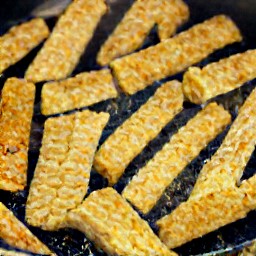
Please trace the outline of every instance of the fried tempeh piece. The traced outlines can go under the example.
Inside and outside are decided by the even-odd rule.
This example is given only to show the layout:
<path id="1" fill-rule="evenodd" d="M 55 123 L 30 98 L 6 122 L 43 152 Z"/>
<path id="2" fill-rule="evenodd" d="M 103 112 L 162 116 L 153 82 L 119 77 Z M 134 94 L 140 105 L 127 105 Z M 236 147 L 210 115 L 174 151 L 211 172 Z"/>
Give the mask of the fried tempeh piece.
<path id="1" fill-rule="evenodd" d="M 192 67 L 184 74 L 183 81 L 183 91 L 186 97 L 192 102 L 198 104 L 204 103 L 209 99 L 221 94 L 223 94 L 233 90 L 241 86 L 246 82 L 255 78 L 256 76 L 256 68 L 255 64 L 256 60 L 256 50 L 249 50 L 243 53 L 236 54 L 228 58 L 222 59 L 218 62 L 212 63 L 201 69 L 197 67 Z"/>
<path id="2" fill-rule="evenodd" d="M 234 186 L 225 188 L 221 191 L 216 191 L 203 195 L 195 200 L 189 200 L 180 205 L 170 214 L 157 221 L 157 225 L 161 228 L 159 234 L 162 241 L 166 244 L 168 248 L 172 248 L 177 247 L 193 239 L 201 236 L 237 220 L 245 217 L 248 212 L 256 208 L 256 175 L 248 180 L 243 182 L 240 188 Z"/>
<path id="3" fill-rule="evenodd" d="M 158 33 L 161 40 L 167 39 L 176 32 L 177 27 L 184 23 L 189 17 L 189 10 L 187 5 L 181 0 L 136 0 L 134 3 L 125 15 L 121 22 L 117 26 L 114 31 L 103 45 L 100 50 L 97 57 L 97 62 L 102 66 L 107 64 L 114 59 L 132 52 L 142 45 L 146 37 L 156 22 L 158 25 Z"/>
<path id="4" fill-rule="evenodd" d="M 15 191 L 22 190 L 26 186 L 28 161 L 27 156 L 28 151 L 32 117 L 35 94 L 35 88 L 34 84 L 15 78 L 9 78 L 4 85 L 2 92 L 0 124 L 0 189 L 4 190 Z"/>
<path id="5" fill-rule="evenodd" d="M 198 179 L 192 192 L 189 198 L 196 198 L 202 196 L 202 194 L 208 194 L 214 192 L 220 191 L 224 188 L 239 182 L 245 167 L 255 147 L 256 141 L 256 110 L 255 106 L 256 98 L 256 89 L 254 89 L 241 108 L 238 115 L 221 145 L 210 161 L 205 164 L 200 173 Z"/>
<path id="6" fill-rule="evenodd" d="M 71 74 L 78 62 L 80 57 L 93 35 L 95 29 L 103 14 L 106 12 L 107 8 L 104 0 L 74 0 L 70 5 L 65 12 L 59 19 L 50 36 L 28 69 L 25 77 L 29 80 L 36 82 L 51 80 L 57 80 L 65 78 Z"/>
<path id="7" fill-rule="evenodd" d="M 87 110 L 71 115 L 48 119 L 45 124 L 45 129 L 39 159 L 30 188 L 26 210 L 26 219 L 30 225 L 37 226 L 45 230 L 56 230 L 60 228 L 64 225 L 64 220 L 68 211 L 77 207 L 82 201 L 87 191 L 92 163 L 95 151 L 102 132 L 109 118 L 109 113 L 97 113 Z"/>
<path id="8" fill-rule="evenodd" d="M 51 254 L 51 251 L 31 233 L 29 229 L 21 222 L 15 217 L 13 213 L 0 202 L 0 238 L 10 245 L 24 250 L 30 251 L 34 253 L 43 254 Z"/>
<path id="9" fill-rule="evenodd" d="M 49 30 L 44 20 L 40 18 L 37 18 L 13 27 L 4 35 L 0 37 L 0 74 L 7 68 L 23 58 L 26 55 L 34 48 L 46 38 L 47 38 L 49 34 Z"/>
<path id="10" fill-rule="evenodd" d="M 179 34 L 156 45 L 141 51 L 116 60 L 110 63 L 116 77 L 117 77 L 120 86 L 126 93 L 131 94 L 143 89 L 157 80 L 173 75 L 202 60 L 214 51 L 234 42 L 241 41 L 242 37 L 236 25 L 227 17 L 223 15 L 218 15 L 200 24 L 196 25 L 190 29 Z"/>
<path id="11" fill-rule="evenodd" d="M 153 232 L 146 221 L 141 219 L 136 211 L 112 188 L 105 188 L 91 193 L 87 199 L 76 209 L 69 212 L 67 220 L 68 226 L 77 229 L 86 234 L 86 236 L 109 255 L 121 255 L 119 256 L 138 255 L 144 256 L 153 255 L 177 255 L 175 252 L 169 251 L 166 247 Z"/>
<path id="12" fill-rule="evenodd" d="M 70 78 L 64 81 L 47 83 L 43 86 L 42 93 L 42 114 L 49 115 L 63 112 L 77 108 L 85 107 L 104 100 L 117 97 L 118 94 L 113 82 L 112 76 L 109 70 L 101 70 L 99 71 L 87 72 L 79 74 L 73 78 Z"/>
<path id="13" fill-rule="evenodd" d="M 231 120 L 231 117 L 229 113 L 215 103 L 210 103 L 174 135 L 169 142 L 165 144 L 163 148 L 141 169 L 124 190 L 122 195 L 127 199 L 141 211 L 145 214 L 149 212 L 159 199 L 166 188 L 185 167 L 190 162 L 199 154 L 201 150 L 227 126 Z"/>
<path id="14" fill-rule="evenodd" d="M 156 91 L 155 95 L 148 100 L 144 105 L 111 134 L 103 144 L 95 155 L 94 164 L 95 169 L 102 175 L 108 179 L 110 185 L 115 184 L 123 173 L 128 164 L 136 157 L 151 140 L 155 138 L 165 125 L 172 120 L 175 115 L 182 109 L 183 100 L 183 96 L 180 82 L 175 80 L 164 84 Z"/>
<path id="15" fill-rule="evenodd" d="M 29 254 L 25 253 L 12 250 L 5 250 L 7 249 L 0 248 L 0 255 L 3 256 L 30 256 Z"/>

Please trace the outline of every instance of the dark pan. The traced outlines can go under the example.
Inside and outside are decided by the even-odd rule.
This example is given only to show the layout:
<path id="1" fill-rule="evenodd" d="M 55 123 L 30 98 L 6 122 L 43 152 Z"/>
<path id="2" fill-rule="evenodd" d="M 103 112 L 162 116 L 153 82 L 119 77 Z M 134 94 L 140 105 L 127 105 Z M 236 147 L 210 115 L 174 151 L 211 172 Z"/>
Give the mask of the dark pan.
<path id="1" fill-rule="evenodd" d="M 198 65 L 203 66 L 209 63 L 250 48 L 256 48 L 256 0 L 207 0 L 188 0 L 191 12 L 191 20 L 179 30 L 181 31 L 216 14 L 224 13 L 229 15 L 236 21 L 245 38 L 242 44 L 234 44 L 214 53 Z M 226 254 L 240 250 L 256 238 L 256 211 L 251 211 L 247 217 L 175 249 L 180 255 L 211 255 Z M 148 221 L 155 232 L 158 232 L 154 222 L 160 217 L 170 212 L 181 202 L 187 199 L 192 189 L 203 163 L 216 151 L 229 128 L 209 144 L 193 162 L 189 164 L 174 182 L 169 186 L 159 202 L 149 214 L 143 217 Z M 106 255 L 91 244 L 83 234 L 75 230 L 67 229 L 56 232 L 46 232 L 36 228 L 30 227 L 33 233 L 59 255 L 100 255 Z M 183 125 L 199 111 L 200 107 L 189 103 L 184 103 L 184 110 L 170 123 L 165 127 L 158 137 L 151 142 L 143 151 L 128 167 L 119 182 L 115 185 L 115 189 L 121 192 L 130 179 L 163 145 L 177 129 Z M 108 111 L 111 115 L 111 119 L 100 141 L 100 145 L 112 132 L 118 126 L 144 103 L 150 97 L 163 81 L 155 83 L 149 88 L 136 94 L 131 97 L 121 94 L 119 98 L 94 105 L 89 109 L 97 111 Z M 73 74 L 101 68 L 96 64 L 95 57 L 100 46 L 122 17 L 133 1 L 129 0 L 114 0 L 110 5 L 111 12 L 102 19 L 92 40 Z M 0 35 L 13 25 L 25 20 L 31 18 L 31 11 L 43 2 L 38 0 L 1 0 L 0 17 Z M 32 127 L 29 155 L 29 161 L 28 180 L 31 181 L 38 157 L 42 136 L 44 123 L 46 119 L 40 112 L 40 95 L 42 84 L 38 84 Z M 238 108 L 256 85 L 256 81 L 250 81 L 241 88 L 222 96 L 213 99 L 225 106 L 232 114 L 233 118 L 236 117 Z M 24 221 L 25 204 L 28 193 L 28 188 L 24 191 L 13 194 L 8 192 L 0 191 L 0 200 L 12 210 L 20 220 Z M 6 79 L 12 76 L 23 77 L 25 70 L 41 46 L 39 46 L 21 61 L 7 70 L 0 78 L 0 86 L 2 87 Z M 108 183 L 92 169 L 89 192 L 105 187 Z M 254 152 L 246 168 L 243 179 L 250 177 L 256 172 L 256 156 Z M 154 28 L 145 43 L 144 47 L 159 42 Z M 48 27 L 53 28 L 56 17 L 47 19 Z M 182 79 L 182 73 L 164 80 Z M 0 240 L 0 247 L 16 250 L 10 247 Z"/>

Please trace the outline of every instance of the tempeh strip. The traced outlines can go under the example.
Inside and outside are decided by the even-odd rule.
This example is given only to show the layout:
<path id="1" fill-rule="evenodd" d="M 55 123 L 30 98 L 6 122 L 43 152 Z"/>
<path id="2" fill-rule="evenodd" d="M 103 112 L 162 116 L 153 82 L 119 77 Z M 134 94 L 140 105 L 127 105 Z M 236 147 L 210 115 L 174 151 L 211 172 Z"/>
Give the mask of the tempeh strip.
<path id="1" fill-rule="evenodd" d="M 132 94 L 143 89 L 157 80 L 162 79 L 175 74 L 200 61 L 216 50 L 222 48 L 227 45 L 242 40 L 242 37 L 236 25 L 227 17 L 223 15 L 218 15 L 200 24 L 194 26 L 188 30 L 181 33 L 172 38 L 163 41 L 155 46 L 150 47 L 144 50 L 116 60 L 110 63 L 116 77 L 117 77 L 120 86 L 125 93 Z"/>
<path id="2" fill-rule="evenodd" d="M 255 78 L 256 76 L 256 50 L 248 50 L 248 51 L 234 55 L 228 58 L 222 59 L 218 62 L 212 63 L 201 69 L 198 67 L 192 67 L 184 74 L 183 81 L 183 91 L 186 97 L 192 102 L 198 104 L 204 103 L 209 99 L 221 94 L 223 94 L 233 90 L 241 86 L 246 82 Z"/>
<path id="3" fill-rule="evenodd" d="M 9 78 L 4 85 L 2 92 L 0 124 L 0 189 L 5 190 L 13 191 L 23 190 L 26 185 L 28 161 L 27 157 L 29 144 L 29 141 L 35 94 L 35 88 L 34 84 L 15 78 Z"/>
<path id="4" fill-rule="evenodd" d="M 188 163 L 192 161 L 208 143 L 212 140 L 228 125 L 231 120 L 231 117 L 229 113 L 215 103 L 210 103 L 174 135 L 169 142 L 165 144 L 163 148 L 141 169 L 124 190 L 122 195 L 141 211 L 145 214 L 149 212 L 159 199 L 166 188 L 177 176 L 185 167 Z"/>
<path id="5" fill-rule="evenodd" d="M 30 225 L 40 227 L 45 230 L 56 230 L 60 228 L 64 225 L 64 220 L 68 211 L 77 207 L 82 201 L 87 192 L 92 162 L 97 145 L 103 130 L 109 118 L 109 113 L 97 113 L 87 110 L 71 115 L 48 119 L 45 124 L 44 134 L 38 162 L 30 188 L 26 210 L 26 219 Z"/>
<path id="6" fill-rule="evenodd" d="M 174 80 L 170 82 L 163 84 L 148 101 L 119 127 L 108 138 L 103 144 L 95 155 L 94 164 L 95 169 L 108 180 L 110 185 L 115 184 L 123 173 L 125 169 L 128 165 L 143 149 L 151 140 L 155 138 L 168 122 L 170 122 L 173 118 L 182 108 L 183 100 L 183 96 L 180 82 Z"/>
<path id="7" fill-rule="evenodd" d="M 29 254 L 25 253 L 12 250 L 7 250 L 3 248 L 0 248 L 0 255 L 3 256 L 30 256 Z"/>
<path id="8" fill-rule="evenodd" d="M 194 239 L 202 236 L 221 227 L 237 220 L 245 217 L 249 211 L 256 209 L 256 175 L 248 180 L 243 182 L 240 188 L 236 187 L 237 186 L 225 188 L 221 191 L 216 191 L 203 195 L 195 200 L 188 200 L 177 207 L 171 214 L 164 217 L 157 222 L 157 224 L 160 228 L 159 234 L 162 241 L 170 248 L 174 248 Z"/>
<path id="9" fill-rule="evenodd" d="M 1 73 L 10 66 L 14 64 L 20 60 L 26 55 L 34 48 L 46 38 L 47 38 L 49 34 L 49 30 L 46 24 L 43 19 L 38 18 L 21 24 L 17 26 L 12 27 L 7 33 L 0 37 L 0 73 Z"/>
<path id="10" fill-rule="evenodd" d="M 113 82 L 112 76 L 109 70 L 105 70 L 95 71 L 87 73 L 88 72 L 82 73 L 74 77 L 63 81 L 57 82 L 46 83 L 43 87 L 42 92 L 42 114 L 49 115 L 63 112 L 77 108 L 88 106 L 110 98 L 114 98 L 118 95 Z"/>
<path id="11" fill-rule="evenodd" d="M 36 82 L 52 80 L 57 80 L 65 78 L 71 74 L 78 62 L 80 57 L 93 35 L 94 31 L 102 16 L 106 12 L 107 8 L 104 0 L 74 0 L 70 5 L 65 12 L 59 19 L 50 36 L 26 72 L 25 77 L 29 80 Z"/>
<path id="12" fill-rule="evenodd" d="M 153 232 L 145 220 L 141 219 L 136 211 L 112 188 L 105 188 L 91 193 L 87 199 L 76 209 L 69 212 L 67 220 L 68 226 L 77 229 L 86 234 L 86 236 L 109 255 L 121 255 L 119 256 L 138 255 L 144 256 L 153 255 L 177 255 L 175 252 L 169 251 L 166 247 Z"/>
<path id="13" fill-rule="evenodd" d="M 205 164 L 200 173 L 198 179 L 192 192 L 189 198 L 196 198 L 202 196 L 203 194 L 207 194 L 221 190 L 226 187 L 232 186 L 240 181 L 243 171 L 254 150 L 256 141 L 256 110 L 255 106 L 256 98 L 256 89 L 254 89 L 241 108 L 238 115 L 221 145 L 210 161 Z"/>
<path id="14" fill-rule="evenodd" d="M 16 218 L 12 212 L 1 203 L 0 204 L 0 238 L 10 245 L 24 250 L 30 251 L 34 253 L 43 254 L 51 254 L 51 251 L 31 233 L 29 229 L 21 222 Z"/>
<path id="15" fill-rule="evenodd" d="M 117 26 L 114 31 L 103 45 L 100 50 L 97 57 L 97 62 L 101 65 L 105 65 L 114 59 L 132 52 L 142 45 L 146 37 L 156 22 L 158 25 L 158 33 L 161 40 L 167 39 L 176 32 L 177 27 L 184 23 L 189 18 L 189 10 L 187 5 L 181 0 L 138 0 L 135 1 L 122 20 Z"/>

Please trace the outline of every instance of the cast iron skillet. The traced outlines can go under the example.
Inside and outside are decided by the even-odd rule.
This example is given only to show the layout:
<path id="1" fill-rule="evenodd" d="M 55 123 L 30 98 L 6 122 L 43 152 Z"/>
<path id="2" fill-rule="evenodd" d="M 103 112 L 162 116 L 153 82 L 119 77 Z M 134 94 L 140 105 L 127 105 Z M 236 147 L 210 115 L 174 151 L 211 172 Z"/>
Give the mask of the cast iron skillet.
<path id="1" fill-rule="evenodd" d="M 254 30 L 256 26 L 256 0 L 187 0 L 191 11 L 191 20 L 178 30 L 182 31 L 214 15 L 223 13 L 229 15 L 236 21 L 244 36 L 245 40 L 240 44 L 234 44 L 214 53 L 197 65 L 203 66 L 209 63 L 250 48 L 256 48 L 256 34 Z M 239 250 L 256 238 L 256 211 L 251 211 L 247 217 L 175 249 L 180 255 L 213 255 L 234 252 Z M 155 221 L 173 210 L 179 204 L 187 199 L 194 185 L 199 172 L 205 161 L 216 151 L 229 128 L 229 126 L 225 131 L 209 144 L 193 162 L 189 164 L 168 188 L 158 203 L 148 215 L 142 215 L 149 223 L 156 233 Z M 97 104 L 88 109 L 98 111 L 106 111 L 111 114 L 111 118 L 101 138 L 100 145 L 112 132 L 118 126 L 143 104 L 152 95 L 162 82 L 173 79 L 182 79 L 182 73 L 155 83 L 149 88 L 136 94 L 131 97 L 121 94 L 118 99 L 110 100 Z M 115 189 L 121 192 L 132 176 L 167 142 L 171 135 L 175 132 L 200 110 L 201 107 L 185 102 L 183 111 L 170 123 L 165 127 L 158 137 L 151 142 L 143 151 L 128 167 L 119 182 L 115 185 Z M 34 234 L 59 255 L 106 255 L 97 249 L 86 238 L 83 234 L 75 230 L 66 229 L 55 232 L 46 232 L 36 228 L 30 227 Z M 81 59 L 79 64 L 73 74 L 85 71 L 99 69 L 96 63 L 95 58 L 100 46 L 122 17 L 133 1 L 129 0 L 112 0 L 110 13 L 104 16 L 90 44 Z M 13 25 L 31 18 L 31 11 L 43 1 L 37 0 L 1 0 L 0 17 L 0 35 Z M 30 143 L 28 179 L 30 184 L 39 154 L 44 124 L 46 118 L 40 114 L 40 94 L 43 83 L 38 83 L 37 88 Z M 222 96 L 217 97 L 213 100 L 224 105 L 225 108 L 231 112 L 233 119 L 236 117 L 238 108 L 256 85 L 256 80 L 248 82 L 241 88 Z M 29 189 L 14 194 L 0 190 L 0 200 L 15 213 L 18 218 L 24 222 L 25 204 Z M 4 72 L 0 79 L 0 87 L 1 89 L 6 79 L 12 76 L 23 77 L 26 69 L 42 45 L 40 45 L 21 61 Z M 92 170 L 88 194 L 93 191 L 107 186 L 106 180 Z M 254 152 L 246 168 L 243 179 L 250 177 L 255 173 L 256 161 L 256 156 Z M 154 28 L 145 43 L 144 47 L 157 43 L 156 28 Z M 57 18 L 50 18 L 46 21 L 51 29 Z M 9 249 L 20 250 L 10 247 L 0 240 L 0 246 Z"/>

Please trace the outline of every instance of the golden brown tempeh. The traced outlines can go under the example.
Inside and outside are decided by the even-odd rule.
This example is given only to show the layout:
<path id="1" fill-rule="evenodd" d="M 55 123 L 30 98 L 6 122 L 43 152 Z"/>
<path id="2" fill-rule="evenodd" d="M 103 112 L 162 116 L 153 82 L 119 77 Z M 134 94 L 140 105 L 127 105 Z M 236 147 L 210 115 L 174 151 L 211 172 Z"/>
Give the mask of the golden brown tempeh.
<path id="1" fill-rule="evenodd" d="M 95 155 L 94 164 L 95 169 L 102 175 L 107 178 L 111 185 L 115 184 L 123 173 L 125 169 L 128 165 L 143 149 L 153 138 L 155 138 L 165 125 L 172 120 L 172 119 L 182 108 L 183 100 L 183 96 L 180 82 L 175 80 L 164 84 L 156 91 L 155 95 L 148 100 L 144 105 L 111 134 L 103 144 Z"/>
<path id="2" fill-rule="evenodd" d="M 109 118 L 109 113 L 97 113 L 87 110 L 71 115 L 48 119 L 45 124 L 45 128 L 42 145 L 38 162 L 30 188 L 26 210 L 26 219 L 30 225 L 37 226 L 45 230 L 56 230 L 65 225 L 64 220 L 68 211 L 77 207 L 82 201 L 87 191 L 92 163 L 95 151 L 102 132 Z"/>
<path id="3" fill-rule="evenodd" d="M 30 256 L 29 254 L 25 253 L 12 250 L 5 250 L 7 249 L 0 248 L 0 255 L 3 256 Z"/>
<path id="4" fill-rule="evenodd" d="M 43 87 L 42 92 L 42 114 L 49 115 L 63 112 L 77 108 L 85 107 L 104 100 L 117 97 L 118 94 L 113 82 L 112 76 L 109 70 L 101 70 L 87 73 L 88 72 L 82 73 L 74 77 L 63 81 L 57 82 L 46 83 Z"/>
<path id="5" fill-rule="evenodd" d="M 218 95 L 226 93 L 239 87 L 248 81 L 256 77 L 256 50 L 248 50 L 248 51 L 234 55 L 228 58 L 222 59 L 218 62 L 212 63 L 201 69 L 197 67 L 192 67 L 184 74 L 183 81 L 183 91 L 186 97 L 192 102 L 198 104 L 204 103 L 209 99 L 214 97 Z"/>
<path id="6" fill-rule="evenodd" d="M 114 31 L 103 45 L 100 50 L 97 57 L 97 62 L 101 65 L 105 65 L 114 59 L 132 52 L 142 45 L 146 37 L 156 22 L 158 25 L 158 33 L 161 40 L 167 39 L 176 32 L 177 27 L 184 23 L 189 17 L 189 10 L 187 5 L 181 0 L 136 0 L 134 3 L 125 15 L 121 22 L 117 26 Z"/>
<path id="7" fill-rule="evenodd" d="M 159 199 L 166 188 L 185 167 L 190 162 L 199 154 L 201 150 L 227 126 L 231 120 L 231 117 L 229 113 L 215 103 L 210 103 L 174 135 L 169 142 L 165 144 L 163 148 L 141 169 L 124 190 L 122 195 L 127 199 L 141 211 L 145 214 L 149 212 Z"/>
<path id="8" fill-rule="evenodd" d="M 29 145 L 29 141 L 35 94 L 35 88 L 34 84 L 15 78 L 9 78 L 6 82 L 2 91 L 2 93 L 0 123 L 0 189 L 14 191 L 22 190 L 26 186 L 27 176 L 27 169 L 28 163 L 27 154 Z"/>
<path id="9" fill-rule="evenodd" d="M 139 216 L 137 212 L 133 210 L 131 206 L 112 188 L 107 188 L 93 192 L 77 209 L 75 209 L 69 212 L 67 220 L 69 227 L 75 228 L 86 234 L 86 236 L 109 255 L 118 255 L 123 256 L 138 255 L 142 256 L 155 255 L 177 255 L 175 252 L 169 251 L 166 247 L 152 231 L 146 221 L 142 220 Z"/>
<path id="10" fill-rule="evenodd" d="M 173 75 L 202 60 L 214 51 L 234 42 L 241 41 L 242 37 L 236 25 L 227 17 L 223 15 L 218 15 L 200 24 L 194 26 L 190 29 L 179 34 L 156 45 L 141 51 L 111 62 L 110 64 L 119 82 L 120 87 L 128 94 L 132 94 L 143 89 L 157 80 Z"/>
<path id="11" fill-rule="evenodd" d="M 29 80 L 36 82 L 51 80 L 57 80 L 65 78 L 70 75 L 77 64 L 81 55 L 92 37 L 95 29 L 103 14 L 106 12 L 107 8 L 104 0 L 75 0 L 70 5 L 65 12 L 59 19 L 50 36 L 28 69 L 25 77 Z"/>
<path id="12" fill-rule="evenodd" d="M 222 144 L 210 161 L 205 164 L 200 173 L 198 179 L 192 192 L 189 198 L 196 198 L 209 193 L 220 191 L 226 187 L 232 186 L 237 183 L 239 183 L 244 169 L 255 147 L 256 139 L 256 110 L 255 106 L 256 98 L 256 89 L 254 89 L 241 108 L 237 117 L 231 127 Z"/>
<path id="13" fill-rule="evenodd" d="M 0 238 L 10 245 L 24 250 L 30 251 L 34 253 L 43 254 L 51 254 L 51 251 L 31 233 L 29 229 L 21 222 L 16 218 L 12 212 L 1 203 L 0 204 Z"/>
<path id="14" fill-rule="evenodd" d="M 256 208 L 256 175 L 248 180 L 243 182 L 240 188 L 234 186 L 225 188 L 221 191 L 217 191 L 205 194 L 194 200 L 188 200 L 177 207 L 171 214 L 164 217 L 157 222 L 157 224 L 160 228 L 159 234 L 162 241 L 166 244 L 168 248 L 173 248 L 181 245 L 195 238 L 200 237 L 229 223 L 233 222 L 246 216 L 248 212 Z"/>
<path id="15" fill-rule="evenodd" d="M 34 48 L 46 38 L 47 38 L 49 34 L 49 30 L 43 19 L 37 18 L 19 25 L 11 28 L 6 34 L 0 37 L 0 74 L 7 68 L 23 58 L 26 55 Z"/>

